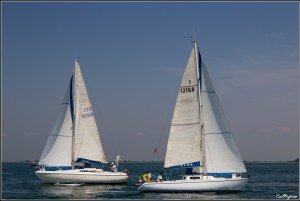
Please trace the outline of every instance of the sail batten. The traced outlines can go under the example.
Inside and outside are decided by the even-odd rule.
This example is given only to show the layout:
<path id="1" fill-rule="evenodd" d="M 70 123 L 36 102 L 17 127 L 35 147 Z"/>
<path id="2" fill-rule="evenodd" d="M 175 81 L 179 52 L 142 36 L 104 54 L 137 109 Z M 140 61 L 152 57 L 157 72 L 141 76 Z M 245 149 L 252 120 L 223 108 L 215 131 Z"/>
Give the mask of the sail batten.
<path id="1" fill-rule="evenodd" d="M 197 124 L 200 124 L 200 122 L 194 122 L 196 123 L 192 123 L 180 124 L 172 124 L 172 126 L 185 126 Z"/>
<path id="2" fill-rule="evenodd" d="M 231 132 L 218 132 L 214 133 L 205 133 L 202 135 L 206 135 L 217 134 L 222 134 L 220 135 L 225 134 L 231 134 Z"/>

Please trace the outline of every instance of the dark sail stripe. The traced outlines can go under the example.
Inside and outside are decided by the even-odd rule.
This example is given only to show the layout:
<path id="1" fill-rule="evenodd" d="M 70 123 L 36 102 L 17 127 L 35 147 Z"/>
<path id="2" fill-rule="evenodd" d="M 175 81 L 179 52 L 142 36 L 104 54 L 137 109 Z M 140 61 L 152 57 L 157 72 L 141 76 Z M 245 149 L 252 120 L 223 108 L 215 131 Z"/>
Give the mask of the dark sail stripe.
<path id="1" fill-rule="evenodd" d="M 74 110 L 73 95 L 73 75 L 75 74 L 73 74 L 70 81 L 70 105 L 71 115 L 72 123 L 74 120 Z"/>
<path id="2" fill-rule="evenodd" d="M 199 68 L 199 76 L 200 88 L 200 92 L 202 92 L 202 60 L 201 55 L 198 47 L 198 58 L 199 58 L 198 62 L 199 66 L 198 64 Z"/>

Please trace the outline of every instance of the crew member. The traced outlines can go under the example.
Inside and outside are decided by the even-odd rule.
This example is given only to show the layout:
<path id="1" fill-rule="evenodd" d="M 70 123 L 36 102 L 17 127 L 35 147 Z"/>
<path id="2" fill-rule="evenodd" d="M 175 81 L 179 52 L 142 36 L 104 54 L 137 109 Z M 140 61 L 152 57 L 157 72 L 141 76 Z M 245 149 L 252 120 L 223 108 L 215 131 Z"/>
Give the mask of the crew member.
<path id="1" fill-rule="evenodd" d="M 157 181 L 160 182 L 164 181 L 163 180 L 162 176 L 162 172 L 160 172 L 160 173 L 157 177 Z"/>
<path id="2" fill-rule="evenodd" d="M 116 166 L 113 162 L 111 163 L 110 172 L 117 172 L 117 170 Z"/>

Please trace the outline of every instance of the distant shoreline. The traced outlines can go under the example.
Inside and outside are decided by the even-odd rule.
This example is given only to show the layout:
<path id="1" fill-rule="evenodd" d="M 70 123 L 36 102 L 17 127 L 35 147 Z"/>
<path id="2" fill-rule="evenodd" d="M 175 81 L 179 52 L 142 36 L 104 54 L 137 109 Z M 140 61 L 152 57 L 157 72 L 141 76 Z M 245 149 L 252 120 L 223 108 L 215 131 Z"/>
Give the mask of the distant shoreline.
<path id="1" fill-rule="evenodd" d="M 300 162 L 296 160 L 294 161 L 242 161 L 247 164 L 250 163 L 298 163 Z M 119 161 L 120 164 L 125 163 L 164 163 L 164 161 Z M 29 163 L 27 164 L 37 163 L 37 161 L 2 161 L 2 163 Z"/>

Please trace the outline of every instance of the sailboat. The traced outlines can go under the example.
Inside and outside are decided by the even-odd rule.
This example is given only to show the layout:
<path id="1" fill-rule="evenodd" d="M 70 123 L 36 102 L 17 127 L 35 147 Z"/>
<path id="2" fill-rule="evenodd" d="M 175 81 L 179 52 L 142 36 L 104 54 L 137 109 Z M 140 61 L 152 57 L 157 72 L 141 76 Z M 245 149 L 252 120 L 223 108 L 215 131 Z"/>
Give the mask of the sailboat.
<path id="1" fill-rule="evenodd" d="M 66 184 L 99 183 L 103 184 L 120 183 L 126 183 L 129 176 L 124 172 L 115 172 L 105 171 L 101 168 L 97 168 L 97 164 L 107 163 L 101 142 L 94 115 L 80 67 L 78 60 L 77 58 L 75 62 L 75 67 L 66 92 L 54 127 L 48 139 L 38 163 L 38 169 L 34 172 L 43 183 Z"/>
<path id="2" fill-rule="evenodd" d="M 205 65 L 200 54 L 198 44 L 194 36 L 193 45 L 183 76 L 180 88 L 178 94 L 170 128 L 169 136 L 164 164 L 164 169 L 185 168 L 185 173 L 180 180 L 168 180 L 160 182 L 149 182 L 145 183 L 138 188 L 138 191 L 147 192 L 196 192 L 211 191 L 215 192 L 222 191 L 238 191 L 242 190 L 248 180 L 247 171 L 231 134 L 231 132 Z"/>

